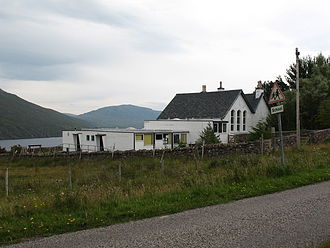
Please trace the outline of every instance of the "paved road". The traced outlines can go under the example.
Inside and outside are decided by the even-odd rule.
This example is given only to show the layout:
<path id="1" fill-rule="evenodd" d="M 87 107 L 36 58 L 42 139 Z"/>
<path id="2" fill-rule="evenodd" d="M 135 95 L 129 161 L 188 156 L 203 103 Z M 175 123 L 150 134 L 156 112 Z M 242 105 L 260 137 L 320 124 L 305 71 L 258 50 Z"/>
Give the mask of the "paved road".
<path id="1" fill-rule="evenodd" d="M 50 247 L 54 248 L 77 247 L 187 247 L 306 247 L 313 247 L 330 238 L 330 181 L 264 196 L 246 199 L 234 202 L 187 211 L 167 216 L 158 217 L 100 228 L 65 234 L 19 244 L 9 247 L 34 247 L 41 248 Z"/>

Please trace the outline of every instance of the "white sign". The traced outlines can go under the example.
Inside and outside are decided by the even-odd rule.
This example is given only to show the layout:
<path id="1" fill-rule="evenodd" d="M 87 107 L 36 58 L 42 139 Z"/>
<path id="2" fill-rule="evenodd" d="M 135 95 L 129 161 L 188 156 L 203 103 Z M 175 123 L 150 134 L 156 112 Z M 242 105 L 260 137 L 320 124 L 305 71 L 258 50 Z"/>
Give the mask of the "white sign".
<path id="1" fill-rule="evenodd" d="M 283 105 L 277 105 L 279 106 L 275 106 L 271 108 L 271 114 L 275 114 L 279 113 L 284 112 L 284 108 Z"/>

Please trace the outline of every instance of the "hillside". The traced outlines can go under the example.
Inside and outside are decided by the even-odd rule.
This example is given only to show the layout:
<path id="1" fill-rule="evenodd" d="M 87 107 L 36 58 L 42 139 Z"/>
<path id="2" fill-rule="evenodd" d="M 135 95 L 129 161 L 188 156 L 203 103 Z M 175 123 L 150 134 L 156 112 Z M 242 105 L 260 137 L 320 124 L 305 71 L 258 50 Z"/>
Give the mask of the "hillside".
<path id="1" fill-rule="evenodd" d="M 155 120 L 160 113 L 160 111 L 156 111 L 148 108 L 131 105 L 121 105 L 117 106 L 111 106 L 102 108 L 89 112 L 79 115 L 78 117 L 89 122 L 93 124 L 94 127 L 115 127 L 124 128 L 128 127 L 143 128 L 143 120 Z"/>
<path id="2" fill-rule="evenodd" d="M 30 138 L 41 137 L 50 137 L 61 136 L 61 130 L 85 127 L 90 127 L 90 124 L 85 121 L 72 117 L 63 114 L 53 110 L 45 108 L 29 102 L 13 94 L 8 93 L 0 89 L 0 139 Z"/>

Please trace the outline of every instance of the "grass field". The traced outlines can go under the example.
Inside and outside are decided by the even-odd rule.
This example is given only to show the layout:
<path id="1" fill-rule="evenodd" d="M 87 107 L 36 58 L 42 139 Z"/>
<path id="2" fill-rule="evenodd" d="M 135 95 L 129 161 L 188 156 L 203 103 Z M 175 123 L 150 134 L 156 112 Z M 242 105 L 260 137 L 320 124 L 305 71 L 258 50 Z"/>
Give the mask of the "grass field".
<path id="1" fill-rule="evenodd" d="M 160 215 L 178 212 L 183 210 L 231 201 L 248 197 L 270 193 L 326 180 L 330 180 L 330 143 L 316 146 L 305 146 L 298 150 L 294 149 L 286 151 L 285 156 L 287 169 L 280 168 L 278 154 L 271 154 L 262 156 L 253 154 L 247 155 L 226 156 L 215 158 L 205 158 L 196 165 L 196 160 L 189 158 L 172 158 L 165 155 L 164 170 L 161 170 L 160 158 L 133 158 L 120 160 L 104 159 L 79 160 L 75 159 L 58 158 L 0 159 L 0 170 L 5 171 L 9 167 L 9 194 L 7 198 L 2 186 L 0 190 L 0 244 L 6 244 L 20 241 L 33 237 L 47 236 L 55 234 L 95 227 Z M 4 173 L 0 174 L 0 184 L 5 185 Z M 72 189 L 68 178 L 71 170 Z"/>

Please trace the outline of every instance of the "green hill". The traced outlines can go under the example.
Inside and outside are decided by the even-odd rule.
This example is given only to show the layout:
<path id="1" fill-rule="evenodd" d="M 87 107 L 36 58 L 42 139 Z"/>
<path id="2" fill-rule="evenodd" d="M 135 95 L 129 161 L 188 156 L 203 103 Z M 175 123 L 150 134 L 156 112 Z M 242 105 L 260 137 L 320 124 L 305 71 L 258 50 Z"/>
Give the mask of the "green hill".
<path id="1" fill-rule="evenodd" d="M 144 124 L 143 125 L 144 120 L 155 120 L 159 115 L 161 111 L 156 111 L 149 108 L 142 107 L 131 105 L 120 105 L 118 106 L 111 106 L 102 108 L 83 114 L 79 115 L 78 117 L 89 122 L 93 124 L 94 127 L 114 127 L 125 128 L 129 127 L 142 128 Z"/>
<path id="2" fill-rule="evenodd" d="M 85 127 L 90 127 L 90 124 L 86 121 L 71 117 L 53 110 L 41 107 L 35 104 L 29 102 L 13 94 L 8 93 L 0 89 L 0 139 L 30 138 L 45 137 L 54 137 L 62 135 L 61 131 L 64 130 Z"/>

